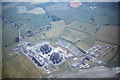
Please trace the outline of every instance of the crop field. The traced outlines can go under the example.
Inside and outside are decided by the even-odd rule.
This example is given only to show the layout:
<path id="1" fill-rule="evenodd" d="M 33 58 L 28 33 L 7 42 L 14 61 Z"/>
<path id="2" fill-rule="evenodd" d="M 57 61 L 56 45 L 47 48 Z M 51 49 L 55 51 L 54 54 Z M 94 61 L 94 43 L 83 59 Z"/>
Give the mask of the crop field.
<path id="1" fill-rule="evenodd" d="M 81 14 L 86 11 L 86 6 L 82 6 L 77 8 L 73 8 L 69 7 L 69 3 L 60 3 L 56 4 L 45 7 L 46 13 L 50 14 L 48 15 L 53 15 L 62 19 L 65 20 L 66 24 L 69 24 L 75 20 L 76 20 L 77 17 Z M 91 11 L 87 11 L 86 13 L 89 12 L 87 13 L 91 13 Z M 87 18 L 89 17 L 85 18 L 85 19 L 89 19 Z M 85 15 L 86 16 L 89 14 Z M 62 6 L 61 7 L 61 5 L 62 5 Z M 52 8 L 51 9 L 51 7 L 52 7 Z M 63 9 L 63 7 L 64 7 L 64 8 Z"/>
<path id="2" fill-rule="evenodd" d="M 15 16 L 11 18 L 10 19 L 10 20 L 16 23 L 20 21 L 24 23 L 27 22 L 25 23 L 30 23 L 34 25 L 36 27 L 38 27 L 50 24 L 51 20 L 52 21 L 51 17 L 50 17 L 46 14 L 37 15 L 33 14 L 20 14 Z"/>
<path id="3" fill-rule="evenodd" d="M 112 43 L 101 41 L 97 40 L 99 41 L 96 40 L 96 42 L 95 40 L 93 46 L 98 45 L 105 47 L 107 45 L 111 46 L 109 47 L 113 47 L 118 46 Z"/>
<path id="4" fill-rule="evenodd" d="M 52 12 L 56 12 L 54 11 L 60 10 L 58 11 L 70 9 L 69 5 L 68 7 L 69 3 L 63 3 L 65 2 L 61 3 L 58 3 L 48 6 L 45 7 L 45 9 L 47 13 Z"/>
<path id="5" fill-rule="evenodd" d="M 46 11 L 42 8 L 35 8 L 35 9 L 27 11 L 24 13 L 33 14 L 44 14 L 45 12 Z"/>
<path id="6" fill-rule="evenodd" d="M 89 35 L 90 34 L 92 34 L 96 32 L 96 28 L 98 28 L 98 26 L 96 25 L 91 24 L 82 22 L 75 21 L 68 25 L 69 29 L 70 28 L 83 32 Z"/>
<path id="7" fill-rule="evenodd" d="M 114 48 L 118 45 L 111 44 L 113 43 L 99 41 L 95 41 L 93 46 L 98 45 L 102 46 L 103 47 L 107 46 L 106 45 L 110 46 L 110 48 L 105 50 L 104 52 L 103 50 L 103 54 L 100 55 L 104 57 L 99 58 L 101 59 L 100 60 L 106 63 L 110 63 L 114 58 L 114 60 L 115 61 L 114 57 L 115 58 L 117 55 L 118 54 L 120 53 L 117 53 L 117 51 L 118 49 L 116 47 L 115 51 L 112 51 L 112 48 Z M 106 54 L 107 52 L 106 56 L 103 56 L 105 52 Z M 116 61 L 116 63 L 118 63 L 117 58 Z M 109 66 L 110 66 L 110 65 L 109 64 Z"/>
<path id="8" fill-rule="evenodd" d="M 21 27 L 20 28 L 21 30 L 23 35 L 26 34 L 27 31 L 30 30 L 33 32 L 31 33 L 35 33 L 40 31 L 40 28 L 38 28 L 46 25 L 47 25 L 51 24 L 49 23 L 52 22 L 52 18 L 50 17 L 46 14 L 37 15 L 31 14 L 19 14 L 15 16 L 8 19 L 17 25 Z"/>
<path id="9" fill-rule="evenodd" d="M 27 10 L 33 10 L 31 9 L 37 8 L 37 7 L 31 4 L 29 3 L 31 2 L 23 2 L 21 3 L 20 3 L 16 6 L 25 6 Z"/>
<path id="10" fill-rule="evenodd" d="M 9 18 L 18 14 L 17 8 L 15 7 L 11 8 L 9 8 L 5 10 L 2 11 L 3 16 L 2 14 L 3 18 L 5 16 L 7 18 Z"/>
<path id="11" fill-rule="evenodd" d="M 3 35 L 2 40 L 2 52 L 3 50 L 2 56 L 3 62 L 8 60 L 16 56 L 17 56 L 17 54 L 13 52 L 13 48 L 17 46 L 18 43 L 15 42 L 15 38 L 18 37 L 18 32 L 16 28 L 15 28 L 10 24 L 3 21 L 4 26 L 3 24 L 2 29 L 2 37 Z"/>
<path id="12" fill-rule="evenodd" d="M 109 52 L 107 55 L 100 59 L 101 61 L 107 64 L 111 58 L 115 55 L 115 52 Z"/>
<path id="13" fill-rule="evenodd" d="M 42 33 L 38 33 L 37 35 L 31 37 L 27 37 L 27 38 L 21 40 L 27 42 L 28 40 L 31 44 L 32 45 L 36 45 L 36 44 L 41 42 L 45 40 L 46 40 L 45 34 L 44 36 Z"/>
<path id="14" fill-rule="evenodd" d="M 65 22 L 63 21 L 65 20 L 59 20 L 61 21 L 51 22 L 51 24 L 52 28 L 48 31 L 45 32 L 45 33 L 48 38 L 57 37 L 58 37 L 63 30 L 66 26 Z"/>
<path id="15" fill-rule="evenodd" d="M 2 3 L 3 7 L 2 9 L 4 10 L 7 9 L 14 7 L 18 4 L 18 2 L 14 3 L 10 2 L 5 2 L 7 3 Z"/>
<path id="16" fill-rule="evenodd" d="M 75 45 L 80 48 L 84 50 L 85 51 L 91 47 L 82 40 L 78 42 L 75 44 Z"/>
<path id="17" fill-rule="evenodd" d="M 7 23 L 2 30 L 2 34 L 3 38 L 2 39 L 3 43 L 2 41 L 3 47 L 5 47 L 5 45 L 9 46 L 15 43 L 15 38 L 18 37 L 18 33 L 17 29 L 12 26 L 12 25 Z"/>
<path id="18" fill-rule="evenodd" d="M 3 15 L 3 17 L 7 18 L 9 20 L 20 27 L 21 30 L 23 35 L 29 30 L 30 30 L 34 33 L 39 32 L 39 27 L 46 26 L 44 25 L 49 25 L 52 21 L 52 20 L 51 16 L 49 16 L 46 14 L 37 15 L 35 14 L 29 14 L 25 13 L 21 14 L 18 14 L 18 8 L 16 7 L 20 6 L 21 3 L 19 4 L 14 7 L 6 9 L 2 11 Z M 35 5 L 34 7 L 29 7 L 31 6 L 27 3 L 25 3 L 21 5 L 24 6 L 28 9 L 26 10 L 35 10 L 33 9 L 37 10 L 36 9 Z M 39 11 L 38 9 L 37 11 Z M 12 13 L 9 13 L 10 12 Z"/>
<path id="19" fill-rule="evenodd" d="M 51 5 L 56 4 L 53 2 L 41 3 L 35 2 L 30 4 L 37 6 L 38 7 L 43 7 L 44 8 Z"/>
<path id="20" fill-rule="evenodd" d="M 20 55 L 11 60 L 8 61 L 4 63 L 3 64 L 4 68 L 3 66 L 3 77 L 12 78 L 39 78 L 44 74 L 46 74 L 46 72 L 43 68 L 39 69 L 35 66 L 33 62 L 28 59 L 25 55 L 21 54 Z"/>
<path id="21" fill-rule="evenodd" d="M 17 43 L 10 46 L 6 47 L 5 46 L 2 50 L 2 54 L 3 62 L 5 62 L 17 56 L 18 54 L 13 52 L 13 47 L 14 49 L 17 45 Z"/>
<path id="22" fill-rule="evenodd" d="M 110 26 L 108 27 L 105 26 L 101 27 L 102 28 L 98 31 L 99 32 L 95 34 L 96 39 L 99 40 L 103 40 L 104 41 L 113 43 L 119 45 L 118 42 L 118 26 Z"/>
<path id="23" fill-rule="evenodd" d="M 107 66 L 114 67 L 119 66 L 120 60 L 119 59 L 120 57 L 119 52 L 107 65 L 106 63 Z"/>
<path id="24" fill-rule="evenodd" d="M 107 27 L 105 26 L 101 26 L 100 30 L 95 34 L 89 36 L 84 39 L 84 41 L 87 45 L 88 43 L 88 46 L 92 46 L 93 42 L 96 40 L 100 40 L 108 42 L 119 45 L 118 42 L 118 35 L 117 37 L 118 33 L 118 26 L 111 26 Z"/>
<path id="25" fill-rule="evenodd" d="M 118 25 L 118 13 L 117 15 L 118 11 L 119 10 L 112 9 L 108 8 L 110 9 L 106 8 L 103 9 L 102 7 L 98 7 L 95 12 L 95 19 L 96 23 L 102 24 L 103 25 L 107 24 L 112 25 Z M 113 16 L 113 14 L 114 14 L 114 15 Z"/>
<path id="26" fill-rule="evenodd" d="M 78 40 L 82 40 L 88 35 L 82 32 L 77 31 L 72 29 L 65 28 L 64 30 L 60 35 L 60 37 L 64 38 L 66 40 L 70 41 L 74 43 L 78 41 Z"/>
<path id="27" fill-rule="evenodd" d="M 28 9 L 24 6 L 19 6 L 17 7 L 18 11 L 18 14 L 25 13 L 27 10 Z"/>

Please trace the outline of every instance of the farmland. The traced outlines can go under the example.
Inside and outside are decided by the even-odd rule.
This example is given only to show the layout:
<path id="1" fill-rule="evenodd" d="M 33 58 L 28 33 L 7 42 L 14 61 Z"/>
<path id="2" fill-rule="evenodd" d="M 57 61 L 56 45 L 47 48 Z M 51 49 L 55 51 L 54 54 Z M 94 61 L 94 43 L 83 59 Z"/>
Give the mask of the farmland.
<path id="1" fill-rule="evenodd" d="M 118 60 L 117 55 L 119 55 L 119 46 L 120 46 L 118 38 L 118 28 L 119 30 L 118 21 L 117 6 L 111 7 L 116 4 L 114 3 L 82 3 L 83 5 L 82 6 L 72 7 L 71 8 L 70 3 L 66 2 L 59 2 L 53 3 L 55 2 L 45 3 L 26 3 L 22 2 L 24 3 L 11 3 L 11 4 L 15 4 L 9 8 L 8 7 L 10 4 L 6 3 L 3 4 L 5 7 L 2 14 L 3 15 L 2 26 L 2 38 L 2 50 L 3 50 L 2 54 L 3 66 L 2 64 L 3 72 L 3 77 L 12 78 L 31 78 L 50 77 L 50 75 L 53 77 L 57 77 L 57 75 L 61 76 L 62 75 L 70 73 L 74 73 L 78 72 L 82 69 L 85 68 L 89 68 L 99 66 L 107 66 L 111 67 L 113 66 L 117 66 Z M 54 62 L 54 58 L 55 58 L 57 62 L 60 57 L 63 61 L 62 60 L 60 64 Z M 35 48 L 34 50 L 35 45 L 40 45 Z M 16 38 L 21 40 L 16 41 Z M 56 55 L 52 55 L 54 52 Z M 96 55 L 100 53 L 100 56 Z M 113 50 L 114 47 L 118 47 L 114 49 Z M 42 62 L 43 60 L 43 66 L 42 64 L 41 66 Z M 102 48 L 98 47 L 101 46 Z M 45 55 L 43 54 L 46 53 Z"/>
<path id="2" fill-rule="evenodd" d="M 66 26 L 65 22 L 63 21 L 65 20 L 62 20 L 54 22 L 51 23 L 52 29 L 46 32 L 45 33 L 48 38 L 57 37 L 58 37 L 63 30 Z"/>
<path id="3" fill-rule="evenodd" d="M 25 55 L 21 54 L 20 55 L 11 60 L 8 61 L 4 63 L 3 64 L 4 68 L 3 66 L 3 77 L 12 78 L 29 78 L 27 77 L 31 78 L 29 77 L 33 78 L 37 78 L 42 76 L 42 75 L 46 73 L 42 68 L 40 69 L 39 69 L 34 65 L 35 64 L 31 62 Z"/>
<path id="4" fill-rule="evenodd" d="M 85 33 L 74 30 L 66 28 L 65 28 L 63 32 L 61 33 L 60 37 L 64 38 L 65 39 L 74 43 L 80 40 L 83 40 L 87 35 Z"/>

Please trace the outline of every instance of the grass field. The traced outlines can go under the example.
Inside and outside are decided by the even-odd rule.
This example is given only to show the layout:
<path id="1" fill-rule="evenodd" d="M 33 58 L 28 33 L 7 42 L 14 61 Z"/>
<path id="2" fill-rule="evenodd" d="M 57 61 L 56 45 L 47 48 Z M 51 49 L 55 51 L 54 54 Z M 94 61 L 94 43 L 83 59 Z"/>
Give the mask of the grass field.
<path id="1" fill-rule="evenodd" d="M 76 43 L 76 46 L 84 50 L 85 51 L 91 47 L 91 46 L 87 44 L 83 41 L 79 41 L 81 42 Z"/>
<path id="2" fill-rule="evenodd" d="M 100 60 L 106 64 L 107 64 L 110 59 L 115 55 L 115 52 L 109 52 L 107 55 L 100 59 Z M 116 61 L 116 63 L 117 63 L 117 62 Z M 112 65 L 111 64 L 111 66 L 112 66 Z"/>
<path id="3" fill-rule="evenodd" d="M 108 42 L 109 42 L 119 45 L 118 42 L 118 28 L 120 27 L 116 26 L 112 26 L 106 27 L 107 26 L 102 26 L 100 30 L 99 29 L 98 33 L 95 34 L 96 39 L 101 40 Z"/>
<path id="4" fill-rule="evenodd" d="M 106 8 L 98 7 L 95 12 L 95 21 L 100 24 L 104 24 L 102 25 L 107 24 L 114 25 L 114 26 L 118 25 L 118 13 L 117 15 L 118 11 L 119 10 L 108 8 Z M 114 15 L 113 16 L 113 14 L 114 14 Z"/>
<path id="5" fill-rule="evenodd" d="M 78 8 L 73 8 L 69 7 L 69 3 L 59 3 L 45 7 L 45 9 L 47 13 L 47 14 L 52 15 L 53 15 L 64 20 L 65 20 L 66 24 L 69 24 L 75 20 L 76 20 L 77 17 L 81 14 L 86 11 L 86 8 L 85 6 L 82 6 Z M 90 12 L 92 11 L 87 11 Z M 86 12 L 86 13 L 87 13 L 88 12 Z M 85 16 L 86 16 L 86 15 L 85 14 Z M 86 19 L 86 18 L 85 17 L 85 19 Z"/>
<path id="6" fill-rule="evenodd" d="M 42 8 L 35 8 L 35 9 L 27 11 L 24 13 L 33 14 L 44 14 L 45 12 L 46 11 Z"/>
<path id="7" fill-rule="evenodd" d="M 105 52 L 104 50 L 102 55 L 101 53 L 101 56 L 105 54 L 104 53 L 108 52 L 109 53 L 105 56 L 100 58 L 100 60 L 108 64 L 107 65 L 111 66 L 110 67 L 112 66 L 117 66 L 118 62 L 118 57 L 119 53 L 117 53 L 118 48 L 117 50 L 116 48 L 116 51 L 111 51 L 113 47 L 114 48 L 116 45 L 109 43 L 99 41 L 95 41 L 93 46 L 98 45 L 103 46 L 101 47 L 105 47 L 107 44 L 108 46 L 109 44 L 110 48 L 105 50 Z M 115 63 L 114 64 L 114 62 L 115 62 Z M 110 63 L 110 64 L 109 65 L 109 63 Z M 113 62 L 113 65 L 112 64 Z"/>
<path id="8" fill-rule="evenodd" d="M 14 3 L 10 2 L 4 2 L 2 3 L 3 7 L 3 10 L 8 9 L 14 7 L 18 4 L 18 2 Z"/>
<path id="9" fill-rule="evenodd" d="M 66 26 L 66 22 L 65 24 L 64 20 L 59 20 L 61 21 L 51 22 L 51 24 L 52 28 L 50 30 L 45 32 L 45 33 L 48 38 L 57 37 L 58 37 L 63 30 Z"/>
<path id="10" fill-rule="evenodd" d="M 3 10 L 2 11 L 2 16 L 8 18 L 14 16 L 18 14 L 17 9 L 16 7 L 12 7 L 14 8 L 10 8 Z"/>
<path id="11" fill-rule="evenodd" d="M 78 41 L 79 40 L 83 40 L 86 36 L 87 38 L 87 34 L 86 34 L 82 32 L 77 31 L 72 29 L 65 28 L 64 30 L 60 35 L 60 37 L 64 38 L 66 40 L 70 41 L 74 43 Z"/>
<path id="12" fill-rule="evenodd" d="M 45 40 L 46 38 L 42 33 L 38 33 L 37 35 L 30 37 L 28 37 L 24 39 L 21 40 L 27 42 L 29 41 L 30 42 L 32 46 L 37 44 Z"/>
<path id="13" fill-rule="evenodd" d="M 15 43 L 15 38 L 18 37 L 18 33 L 17 29 L 12 26 L 12 25 L 7 23 L 2 30 L 2 34 L 3 38 L 2 39 L 3 43 L 2 41 L 3 47 L 5 47 L 5 45 L 9 46 Z"/>
<path id="14" fill-rule="evenodd" d="M 21 54 L 15 58 L 4 63 L 3 64 L 3 77 L 12 78 L 39 78 L 44 74 L 46 74 L 45 70 L 41 68 L 42 69 L 39 69 L 35 66 L 33 62 L 28 59 L 25 55 Z"/>
<path id="15" fill-rule="evenodd" d="M 72 28 L 79 31 L 84 32 L 88 34 L 92 34 L 96 31 L 97 30 L 95 29 L 99 27 L 96 25 L 91 24 L 83 22 L 73 21 L 72 23 L 67 26 L 70 28 Z"/>
<path id="16" fill-rule="evenodd" d="M 84 41 L 88 46 L 92 46 L 93 42 L 96 40 L 100 40 L 112 43 L 119 45 L 118 42 L 118 27 L 116 26 L 108 26 L 110 27 L 105 26 L 101 26 L 100 30 L 95 34 L 92 35 L 85 38 Z"/>
<path id="17" fill-rule="evenodd" d="M 30 30 L 31 30 L 34 35 L 37 31 L 37 33 L 40 32 L 40 28 L 38 28 L 46 25 L 48 25 L 52 22 L 52 18 L 50 17 L 46 14 L 37 15 L 31 14 L 19 14 L 15 16 L 8 19 L 11 21 L 15 24 L 19 26 L 20 26 L 21 32 L 22 30 L 22 35 L 25 35 L 29 29 Z"/>

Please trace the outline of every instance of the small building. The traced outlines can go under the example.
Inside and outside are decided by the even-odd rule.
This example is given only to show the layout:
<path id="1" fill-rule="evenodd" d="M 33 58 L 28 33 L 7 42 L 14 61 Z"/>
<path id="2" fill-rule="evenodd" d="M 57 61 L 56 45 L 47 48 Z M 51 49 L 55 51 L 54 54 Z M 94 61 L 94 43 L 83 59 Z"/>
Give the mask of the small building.
<path id="1" fill-rule="evenodd" d="M 77 63 L 75 63 L 70 66 L 73 68 L 77 68 L 78 64 L 77 66 Z"/>
<path id="2" fill-rule="evenodd" d="M 41 60 L 35 59 L 37 58 L 32 57 L 32 60 L 36 63 L 38 67 L 42 67 L 45 63 Z"/>
<path id="3" fill-rule="evenodd" d="M 47 71 L 50 67 L 48 66 L 44 66 L 44 67 Z"/>

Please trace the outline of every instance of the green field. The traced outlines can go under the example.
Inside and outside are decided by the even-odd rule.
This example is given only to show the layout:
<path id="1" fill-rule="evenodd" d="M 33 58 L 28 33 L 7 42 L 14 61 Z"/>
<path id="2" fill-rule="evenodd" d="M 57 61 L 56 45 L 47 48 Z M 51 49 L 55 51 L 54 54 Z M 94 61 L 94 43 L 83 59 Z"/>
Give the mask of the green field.
<path id="1" fill-rule="evenodd" d="M 2 14 L 2 16 L 7 18 L 12 17 L 13 17 L 18 14 L 17 9 L 16 7 L 12 7 L 14 8 L 9 8 L 5 10 L 2 11 L 3 16 Z"/>
<path id="2" fill-rule="evenodd" d="M 32 46 L 37 44 L 45 40 L 46 40 L 46 38 L 44 34 L 42 33 L 38 33 L 37 35 L 23 39 L 21 40 L 27 42 L 29 41 L 30 42 Z"/>
<path id="3" fill-rule="evenodd" d="M 98 25 L 95 25 L 83 22 L 73 21 L 71 24 L 67 25 L 68 27 L 79 31 L 82 32 L 83 32 L 89 35 L 90 34 L 92 34 L 96 32 L 96 28 L 98 28 Z"/>
<path id="4" fill-rule="evenodd" d="M 31 30 L 33 34 L 40 32 L 40 31 L 39 27 L 46 26 L 44 25 L 49 25 L 52 21 L 52 20 L 51 16 L 47 15 L 46 13 L 44 14 L 39 15 L 33 14 L 22 13 L 24 14 L 18 14 L 18 10 L 17 7 L 21 5 L 22 6 L 24 6 L 28 9 L 26 10 L 31 10 L 37 7 L 33 5 L 30 6 L 30 3 L 22 3 L 24 4 L 20 3 L 17 5 L 17 6 L 3 10 L 2 14 L 3 12 L 3 17 L 7 18 L 9 20 L 15 24 L 19 26 L 22 32 L 22 35 L 25 35 L 29 29 L 30 30 Z"/>
<path id="5" fill-rule="evenodd" d="M 60 33 L 60 37 L 61 37 L 66 40 L 71 41 L 73 43 L 78 42 L 76 41 L 82 40 L 88 36 L 88 35 L 82 32 L 77 31 L 72 29 L 65 28 L 61 34 Z"/>
<path id="6" fill-rule="evenodd" d="M 2 53 L 3 58 L 3 62 L 8 60 L 16 56 L 17 56 L 17 54 L 13 52 L 13 48 L 15 48 L 16 47 L 18 43 L 15 42 L 15 38 L 18 37 L 18 30 L 11 25 L 12 24 L 6 23 L 2 29 L 2 37 L 3 35 L 2 40 L 2 47 L 3 55 Z"/>
<path id="7" fill-rule="evenodd" d="M 87 37 L 82 41 L 84 43 L 81 43 L 86 45 L 84 46 L 90 46 L 89 47 L 89 48 L 92 47 L 94 41 L 96 40 L 100 40 L 112 43 L 117 45 L 120 45 L 120 44 L 118 44 L 118 27 L 116 26 L 108 26 L 110 27 L 105 26 L 101 26 L 100 30 L 95 34 L 91 35 Z M 79 47 L 81 46 L 79 45 L 78 45 Z M 82 45 L 83 47 L 84 45 Z"/>
<path id="8" fill-rule="evenodd" d="M 12 26 L 12 25 L 7 23 L 2 30 L 2 34 L 3 38 L 2 39 L 3 43 L 2 41 L 3 47 L 5 47 L 5 45 L 9 46 L 14 44 L 15 42 L 15 38 L 18 37 L 18 30 Z"/>
<path id="9" fill-rule="evenodd" d="M 59 20 L 61 21 L 51 22 L 52 29 L 50 29 L 50 30 L 45 32 L 45 33 L 48 38 L 57 37 L 58 37 L 63 30 L 66 26 L 66 22 L 65 24 L 64 20 Z"/>
<path id="10" fill-rule="evenodd" d="M 39 69 L 35 66 L 37 65 L 34 65 L 34 63 L 28 59 L 25 55 L 21 54 L 20 55 L 11 60 L 7 61 L 8 62 L 3 63 L 3 77 L 12 78 L 38 78 L 42 77 L 43 74 L 46 74 L 46 72 L 43 68 Z"/>

